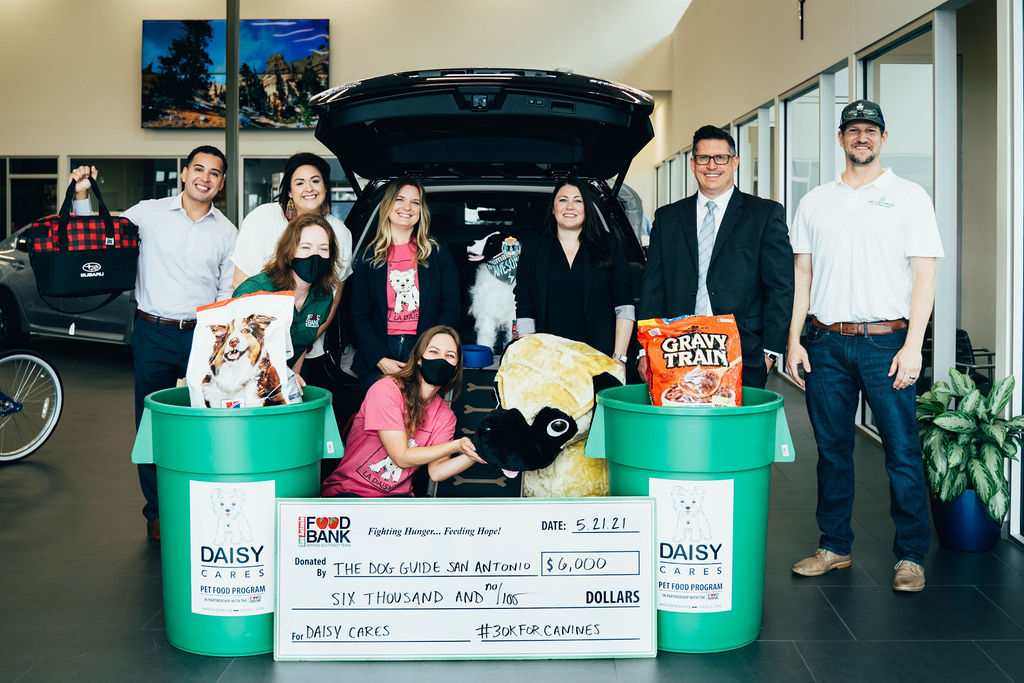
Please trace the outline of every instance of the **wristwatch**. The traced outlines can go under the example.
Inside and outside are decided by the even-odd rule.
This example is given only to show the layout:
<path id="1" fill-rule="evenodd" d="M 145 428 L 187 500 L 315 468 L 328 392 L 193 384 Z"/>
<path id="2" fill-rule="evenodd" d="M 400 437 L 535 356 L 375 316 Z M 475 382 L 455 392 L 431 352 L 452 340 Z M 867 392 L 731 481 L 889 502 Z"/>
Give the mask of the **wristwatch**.
<path id="1" fill-rule="evenodd" d="M 613 354 L 612 357 L 617 362 L 624 364 L 627 362 L 628 358 L 627 354 Z"/>

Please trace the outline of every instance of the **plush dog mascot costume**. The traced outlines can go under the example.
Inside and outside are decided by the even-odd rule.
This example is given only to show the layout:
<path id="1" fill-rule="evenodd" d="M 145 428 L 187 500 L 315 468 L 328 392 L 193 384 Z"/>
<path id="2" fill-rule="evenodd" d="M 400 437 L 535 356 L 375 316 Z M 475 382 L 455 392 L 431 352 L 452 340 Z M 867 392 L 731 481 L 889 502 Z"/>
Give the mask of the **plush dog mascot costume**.
<path id="1" fill-rule="evenodd" d="M 600 389 L 624 384 L 624 369 L 609 357 L 585 344 L 546 334 L 533 334 L 519 340 L 509 346 L 503 357 L 496 379 L 501 407 L 485 417 L 478 426 L 474 442 L 485 460 L 506 470 L 524 471 L 523 497 L 568 497 L 603 496 L 608 494 L 607 466 L 605 460 L 585 458 L 584 449 L 595 406 L 595 396 Z"/>

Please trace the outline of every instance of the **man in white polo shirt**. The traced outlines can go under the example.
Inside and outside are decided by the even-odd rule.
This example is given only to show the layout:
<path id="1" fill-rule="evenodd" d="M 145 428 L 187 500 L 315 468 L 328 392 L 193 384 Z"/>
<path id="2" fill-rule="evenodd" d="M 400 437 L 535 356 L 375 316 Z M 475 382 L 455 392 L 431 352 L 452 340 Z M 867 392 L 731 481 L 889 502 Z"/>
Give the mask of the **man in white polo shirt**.
<path id="1" fill-rule="evenodd" d="M 786 364 L 791 375 L 806 389 L 806 402 L 819 452 L 817 521 L 821 532 L 817 553 L 794 564 L 794 573 L 813 577 L 851 564 L 855 415 L 860 391 L 866 396 L 881 437 L 891 484 L 891 512 L 897 529 L 893 547 L 897 560 L 893 590 L 915 592 L 925 588 L 924 559 L 930 542 L 926 484 L 915 417 L 915 383 L 922 369 L 922 342 L 934 300 L 936 258 L 943 256 L 933 205 L 923 188 L 883 168 L 878 156 L 888 137 L 881 109 L 873 102 L 859 99 L 842 110 L 838 140 L 846 155 L 846 169 L 837 180 L 812 189 L 800 202 L 790 231 L 795 263 L 795 293 Z M 808 312 L 814 317 L 804 347 L 800 337 Z"/>

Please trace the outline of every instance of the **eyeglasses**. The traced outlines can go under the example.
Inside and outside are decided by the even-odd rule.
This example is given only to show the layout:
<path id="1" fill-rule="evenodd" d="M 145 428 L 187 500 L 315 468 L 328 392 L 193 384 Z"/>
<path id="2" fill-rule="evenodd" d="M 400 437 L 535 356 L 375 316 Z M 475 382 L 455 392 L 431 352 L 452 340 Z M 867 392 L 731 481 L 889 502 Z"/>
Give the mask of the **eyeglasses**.
<path id="1" fill-rule="evenodd" d="M 692 157 L 696 165 L 708 165 L 712 159 L 714 160 L 717 165 L 725 165 L 735 156 L 730 154 L 725 154 L 707 155 L 699 154 Z"/>

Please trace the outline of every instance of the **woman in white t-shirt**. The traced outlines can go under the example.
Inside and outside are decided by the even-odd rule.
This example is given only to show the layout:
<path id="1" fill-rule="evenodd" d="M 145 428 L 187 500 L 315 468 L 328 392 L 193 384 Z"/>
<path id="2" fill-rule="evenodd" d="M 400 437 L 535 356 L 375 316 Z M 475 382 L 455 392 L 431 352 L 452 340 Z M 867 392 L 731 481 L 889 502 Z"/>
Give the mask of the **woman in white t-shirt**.
<path id="1" fill-rule="evenodd" d="M 248 278 L 265 270 L 273 259 L 275 248 L 289 221 L 301 214 L 323 215 L 333 230 L 338 247 L 337 278 L 340 282 L 334 294 L 333 303 L 327 318 L 321 326 L 311 349 L 307 352 L 303 367 L 303 377 L 316 387 L 324 383 L 323 366 L 324 360 L 323 333 L 334 320 L 346 280 L 351 273 L 352 251 L 351 233 L 344 224 L 330 213 L 330 167 L 324 159 L 312 153 L 298 153 L 286 160 L 280 189 L 276 201 L 258 206 L 243 219 L 231 260 L 235 267 L 232 286 L 237 287 Z"/>
<path id="2" fill-rule="evenodd" d="M 395 374 L 403 367 L 418 336 L 435 325 L 455 326 L 459 318 L 460 299 L 458 273 L 448 247 L 432 238 L 429 231 L 430 215 L 426 205 L 423 186 L 415 179 L 399 178 L 386 186 L 380 205 L 376 234 L 354 263 L 352 282 L 352 321 L 356 350 L 353 368 L 366 389 L 381 375 Z"/>

